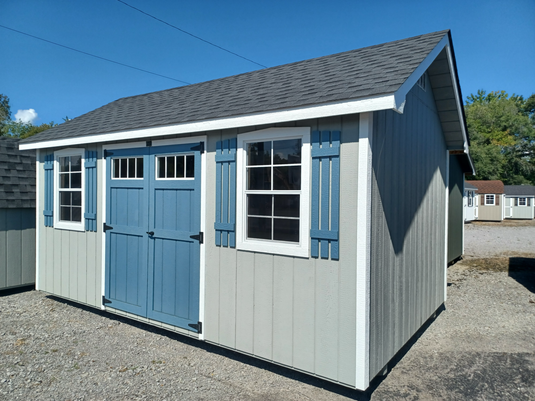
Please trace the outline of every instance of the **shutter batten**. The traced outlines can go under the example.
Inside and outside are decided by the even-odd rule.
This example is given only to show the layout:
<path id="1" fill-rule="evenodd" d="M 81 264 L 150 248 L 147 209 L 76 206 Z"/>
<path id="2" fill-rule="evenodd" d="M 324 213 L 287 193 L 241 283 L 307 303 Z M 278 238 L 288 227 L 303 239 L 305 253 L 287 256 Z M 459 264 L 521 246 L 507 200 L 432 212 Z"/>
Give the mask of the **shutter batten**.
<path id="1" fill-rule="evenodd" d="M 217 142 L 215 159 L 216 163 L 216 216 L 214 226 L 216 232 L 215 237 L 216 246 L 230 247 L 235 248 L 236 244 L 235 228 L 236 222 L 236 160 L 237 138 Z"/>
<path id="2" fill-rule="evenodd" d="M 53 227 L 53 212 L 54 178 L 54 154 L 50 154 L 45 156 L 44 169 L 44 190 L 45 194 L 44 199 L 44 208 L 43 212 L 44 218 L 44 223 L 45 227 Z"/>
<path id="3" fill-rule="evenodd" d="M 85 230 L 95 232 L 97 231 L 96 215 L 97 197 L 97 151 L 86 151 L 84 166 L 85 166 L 85 211 L 84 215 L 85 223 Z"/>

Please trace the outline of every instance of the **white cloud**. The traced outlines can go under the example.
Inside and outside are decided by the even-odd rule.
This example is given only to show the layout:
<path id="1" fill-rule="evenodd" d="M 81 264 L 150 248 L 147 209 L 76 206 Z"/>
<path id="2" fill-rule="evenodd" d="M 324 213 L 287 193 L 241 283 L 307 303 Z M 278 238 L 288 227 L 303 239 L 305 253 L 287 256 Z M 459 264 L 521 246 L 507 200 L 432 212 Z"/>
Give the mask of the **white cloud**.
<path id="1" fill-rule="evenodd" d="M 37 112 L 33 109 L 21 110 L 19 109 L 15 115 L 16 122 L 17 121 L 21 121 L 24 123 L 29 123 L 33 124 L 36 120 L 38 116 Z"/>

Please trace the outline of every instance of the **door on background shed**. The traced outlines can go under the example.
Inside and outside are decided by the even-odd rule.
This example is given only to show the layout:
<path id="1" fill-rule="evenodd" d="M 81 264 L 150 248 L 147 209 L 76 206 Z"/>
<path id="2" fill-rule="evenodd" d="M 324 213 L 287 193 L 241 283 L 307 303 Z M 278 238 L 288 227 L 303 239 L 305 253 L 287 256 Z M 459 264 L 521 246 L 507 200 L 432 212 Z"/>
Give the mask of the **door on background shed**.
<path id="1" fill-rule="evenodd" d="M 200 254 L 200 237 L 201 147 L 199 143 L 176 145 L 113 150 L 106 153 L 107 172 L 106 249 L 106 302 L 114 308 L 190 330 L 198 323 L 199 308 Z"/>

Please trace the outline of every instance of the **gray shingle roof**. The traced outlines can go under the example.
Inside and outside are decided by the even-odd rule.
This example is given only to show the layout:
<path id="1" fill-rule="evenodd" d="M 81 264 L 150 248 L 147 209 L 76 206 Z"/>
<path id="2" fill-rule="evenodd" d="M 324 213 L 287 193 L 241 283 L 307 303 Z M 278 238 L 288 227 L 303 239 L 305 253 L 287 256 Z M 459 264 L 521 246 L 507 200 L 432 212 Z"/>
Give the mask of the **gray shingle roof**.
<path id="1" fill-rule="evenodd" d="M 394 93 L 449 31 L 442 31 L 378 45 L 265 69 L 191 85 L 120 99 L 27 139 L 23 142 L 36 142 L 85 136 L 127 130 L 199 121 L 342 101 L 351 100 Z"/>
<path id="2" fill-rule="evenodd" d="M 477 187 L 474 186 L 467 182 L 466 181 L 464 186 L 465 190 L 477 190 Z"/>
<path id="3" fill-rule="evenodd" d="M 19 139 L 5 137 L 0 137 L 0 209 L 9 208 L 35 208 L 36 179 L 35 164 L 36 159 L 35 155 L 35 151 L 19 151 L 18 146 Z"/>
<path id="4" fill-rule="evenodd" d="M 527 196 L 535 196 L 535 186 L 529 185 L 505 185 L 504 187 L 506 196 L 507 195 L 511 195 L 516 196 L 522 195 Z"/>

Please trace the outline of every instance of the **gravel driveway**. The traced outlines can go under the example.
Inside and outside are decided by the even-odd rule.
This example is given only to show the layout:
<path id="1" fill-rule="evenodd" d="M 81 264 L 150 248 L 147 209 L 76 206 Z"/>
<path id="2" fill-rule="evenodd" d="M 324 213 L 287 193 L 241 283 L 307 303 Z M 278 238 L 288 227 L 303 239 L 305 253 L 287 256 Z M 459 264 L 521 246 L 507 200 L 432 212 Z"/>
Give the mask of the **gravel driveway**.
<path id="1" fill-rule="evenodd" d="M 448 302 L 436 319 L 421 330 L 387 376 L 374 382 L 368 394 L 358 392 L 152 327 L 66 302 L 35 291 L 0 293 L 0 399 L 11 400 L 137 399 L 180 400 L 265 400 L 430 399 L 535 400 L 535 224 L 481 224 L 466 225 L 466 258 L 448 269 Z"/>

